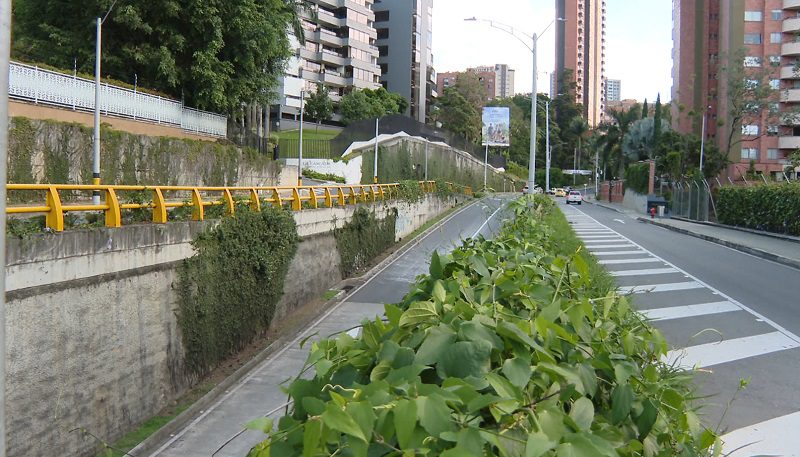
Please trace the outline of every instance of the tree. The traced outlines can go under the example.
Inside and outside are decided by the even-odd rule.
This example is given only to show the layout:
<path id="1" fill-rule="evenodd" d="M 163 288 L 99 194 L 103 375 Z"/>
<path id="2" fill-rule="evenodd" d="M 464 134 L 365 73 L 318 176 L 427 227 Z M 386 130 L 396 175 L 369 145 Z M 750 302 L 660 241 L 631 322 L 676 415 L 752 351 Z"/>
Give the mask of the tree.
<path id="1" fill-rule="evenodd" d="M 655 157 L 653 140 L 654 136 L 654 118 L 644 118 L 633 123 L 623 139 L 622 148 L 623 152 L 628 160 L 635 161 L 651 159 Z M 669 130 L 671 126 L 661 119 L 661 129 L 665 131 Z"/>
<path id="2" fill-rule="evenodd" d="M 647 118 L 649 113 L 649 109 L 647 99 L 645 99 L 643 104 L 642 107 L 641 115 L 641 119 L 645 119 Z"/>
<path id="3" fill-rule="evenodd" d="M 772 85 L 776 69 L 770 66 L 758 67 L 745 66 L 746 49 L 739 49 L 723 57 L 724 66 L 719 73 L 726 75 L 728 111 L 719 123 L 724 135 L 724 141 L 721 145 L 727 157 L 732 157 L 732 149 L 743 141 L 752 141 L 765 134 L 770 127 L 779 125 L 782 117 L 784 121 L 797 117 L 796 112 L 779 112 L 776 108 L 780 99 L 780 89 Z M 739 157 L 733 155 L 737 162 Z"/>
<path id="4" fill-rule="evenodd" d="M 662 117 L 661 108 L 660 93 L 659 93 L 656 101 L 654 115 L 652 146 L 656 150 L 658 149 L 661 135 Z"/>
<path id="5" fill-rule="evenodd" d="M 385 88 L 381 87 L 375 90 L 367 89 L 355 89 L 341 99 L 339 106 L 339 110 L 342 117 L 342 121 L 346 124 L 359 120 L 379 118 L 389 114 L 399 114 L 405 111 L 408 107 L 408 103 L 401 95 L 388 92 Z"/>
<path id="6" fill-rule="evenodd" d="M 444 128 L 461 135 L 469 141 L 477 143 L 480 139 L 482 122 L 480 112 L 476 110 L 472 103 L 463 96 L 456 87 L 446 88 L 443 96 L 439 99 L 438 104 L 440 108 L 439 116 Z"/>
<path id="7" fill-rule="evenodd" d="M 304 105 L 305 114 L 316 120 L 317 126 L 317 130 L 321 122 L 330 120 L 333 114 L 333 103 L 329 95 L 328 89 L 322 84 L 318 82 L 316 91 L 307 98 Z"/>
<path id="8" fill-rule="evenodd" d="M 133 81 L 135 74 L 141 86 L 158 90 L 180 99 L 190 106 L 219 112 L 236 113 L 246 104 L 265 104 L 269 102 L 291 52 L 287 29 L 294 28 L 299 41 L 304 41 L 297 11 L 305 4 L 299 0 L 231 0 L 223 1 L 191 0 L 118 0 L 103 27 L 103 75 L 124 81 Z M 105 15 L 114 0 L 14 0 L 14 58 L 70 69 L 76 64 L 79 71 L 90 73 L 94 67 L 95 18 Z"/>

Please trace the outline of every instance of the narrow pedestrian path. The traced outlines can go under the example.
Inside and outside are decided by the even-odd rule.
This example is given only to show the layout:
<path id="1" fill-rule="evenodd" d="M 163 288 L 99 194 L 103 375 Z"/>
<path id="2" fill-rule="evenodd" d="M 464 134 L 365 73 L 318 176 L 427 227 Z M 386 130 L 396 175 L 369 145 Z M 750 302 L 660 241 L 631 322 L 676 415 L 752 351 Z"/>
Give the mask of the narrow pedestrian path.
<path id="1" fill-rule="evenodd" d="M 277 418 L 283 415 L 288 407 L 287 396 L 282 390 L 282 386 L 299 374 L 302 369 L 308 353 L 308 344 L 301 349 L 300 342 L 308 337 L 311 341 L 345 331 L 357 332 L 354 328 L 365 319 L 371 319 L 383 313 L 383 304 L 399 302 L 418 275 L 427 272 L 431 254 L 435 251 L 448 253 L 464 239 L 481 235 L 489 237 L 499 229 L 505 216 L 503 209 L 510 197 L 489 197 L 462 209 L 450 216 L 441 224 L 413 242 L 408 250 L 384 266 L 363 284 L 299 335 L 290 343 L 275 352 L 232 388 L 215 403 L 172 437 L 151 455 L 162 457 L 244 457 L 251 447 L 266 438 L 262 432 L 243 429 L 246 423 L 257 418 L 267 416 Z"/>
<path id="2" fill-rule="evenodd" d="M 631 294 L 635 306 L 663 332 L 672 347 L 664 362 L 688 369 L 698 369 L 696 380 L 702 392 L 703 385 L 725 386 L 725 390 L 717 393 L 718 397 L 707 401 L 726 401 L 736 396 L 736 391 L 750 374 L 766 369 L 790 385 L 796 381 L 795 372 L 766 367 L 796 366 L 800 360 L 800 337 L 748 307 L 686 272 L 679 266 L 665 260 L 578 209 L 564 207 L 565 214 L 576 234 L 583 240 L 585 245 L 614 276 L 622 293 Z M 729 418 L 724 413 L 707 426 L 717 427 L 716 421 L 739 425 L 724 433 L 725 453 L 733 457 L 765 455 L 800 456 L 800 435 L 792 432 L 800 429 L 800 411 L 796 410 L 797 391 L 788 390 L 757 391 L 757 398 L 746 399 L 773 405 L 764 416 L 764 408 L 759 408 L 759 413 Z"/>

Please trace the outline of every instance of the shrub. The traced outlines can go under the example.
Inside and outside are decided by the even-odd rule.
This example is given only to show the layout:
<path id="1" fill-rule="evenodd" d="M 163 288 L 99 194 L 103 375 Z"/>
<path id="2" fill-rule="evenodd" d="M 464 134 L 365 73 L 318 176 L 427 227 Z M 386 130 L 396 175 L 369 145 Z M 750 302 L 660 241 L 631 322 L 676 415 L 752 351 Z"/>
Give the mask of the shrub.
<path id="1" fill-rule="evenodd" d="M 625 186 L 641 194 L 647 194 L 649 187 L 649 163 L 636 163 L 628 166 L 628 167 L 625 171 Z"/>
<path id="2" fill-rule="evenodd" d="M 178 287 L 179 301 L 178 320 L 186 352 L 187 365 L 197 373 L 204 373 L 226 357 L 241 349 L 260 333 L 268 328 L 274 315 L 275 307 L 283 293 L 284 280 L 299 241 L 292 213 L 264 206 L 259 213 L 242 209 L 233 217 L 225 218 L 214 228 L 200 234 L 193 243 L 195 255 L 183 261 L 178 270 Z"/>
<path id="3" fill-rule="evenodd" d="M 395 229 L 397 214 L 396 209 L 392 208 L 384 219 L 380 220 L 376 218 L 375 214 L 364 207 L 360 207 L 355 210 L 352 219 L 341 228 L 335 230 L 337 249 L 340 255 L 342 277 L 349 277 L 365 267 L 375 258 L 395 242 Z"/>
<path id="4" fill-rule="evenodd" d="M 761 185 L 750 187 L 723 187 L 719 189 L 717 207 L 719 223 L 773 232 L 800 235 L 800 182 L 790 182 L 777 184 Z"/>
<path id="5" fill-rule="evenodd" d="M 556 234 L 556 227 L 568 226 L 549 199 L 523 197 L 510 207 L 516 216 L 494 240 L 469 239 L 448 255 L 433 254 L 429 275 L 421 277 L 401 303 L 385 306 L 385 317 L 363 321 L 360 337 L 354 338 L 345 333 L 313 343 L 303 371 L 286 389 L 293 402 L 290 414 L 280 419 L 276 431 L 267 417 L 249 425 L 269 432 L 269 438 L 252 449 L 250 456 L 283 455 L 413 455 L 446 456 L 479 455 L 590 455 L 594 456 L 673 455 L 703 455 L 718 438 L 704 427 L 686 403 L 692 396 L 688 375 L 659 362 L 668 350 L 664 338 L 631 310 L 625 298 L 615 295 L 608 280 L 584 253 L 574 235 Z"/>

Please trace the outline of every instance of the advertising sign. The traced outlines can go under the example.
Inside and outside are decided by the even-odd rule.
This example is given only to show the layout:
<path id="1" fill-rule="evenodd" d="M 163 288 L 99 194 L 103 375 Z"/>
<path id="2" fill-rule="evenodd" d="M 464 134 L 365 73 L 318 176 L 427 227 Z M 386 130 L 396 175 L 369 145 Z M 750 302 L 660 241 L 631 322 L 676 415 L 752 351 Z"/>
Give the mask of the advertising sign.
<path id="1" fill-rule="evenodd" d="M 507 107 L 484 107 L 482 115 L 482 145 L 487 146 L 510 146 L 510 109 Z"/>

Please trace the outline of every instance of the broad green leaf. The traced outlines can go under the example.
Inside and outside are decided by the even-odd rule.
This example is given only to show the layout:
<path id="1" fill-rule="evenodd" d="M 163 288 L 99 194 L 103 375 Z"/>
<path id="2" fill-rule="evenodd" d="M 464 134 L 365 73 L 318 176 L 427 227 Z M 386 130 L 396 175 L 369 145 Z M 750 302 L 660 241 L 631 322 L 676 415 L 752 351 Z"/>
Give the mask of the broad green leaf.
<path id="1" fill-rule="evenodd" d="M 384 379 L 388 374 L 391 370 L 391 363 L 384 360 L 377 364 L 373 369 L 370 374 L 370 381 L 376 381 Z"/>
<path id="2" fill-rule="evenodd" d="M 417 407 L 417 415 L 422 426 L 431 436 L 438 437 L 441 433 L 455 430 L 455 425 L 451 416 L 452 412 L 443 399 L 435 396 L 429 397 L 419 397 L 416 399 Z"/>
<path id="3" fill-rule="evenodd" d="M 402 315 L 399 321 L 400 327 L 404 327 L 415 326 L 421 323 L 428 322 L 439 317 L 436 311 L 435 305 L 431 302 L 426 301 L 424 302 L 414 302 Z"/>
<path id="4" fill-rule="evenodd" d="M 575 422 L 581 431 L 589 431 L 593 422 L 595 413 L 594 406 L 591 400 L 585 397 L 581 397 L 573 403 L 569 415 Z"/>
<path id="5" fill-rule="evenodd" d="M 351 417 L 352 417 L 363 433 L 363 435 L 371 440 L 377 417 L 375 415 L 372 406 L 369 402 L 353 402 L 348 404 L 345 411 Z"/>
<path id="6" fill-rule="evenodd" d="M 396 305 L 390 304 L 384 304 L 384 312 L 390 324 L 394 326 L 398 326 L 402 315 L 404 311 Z"/>
<path id="7" fill-rule="evenodd" d="M 476 342 L 468 341 L 461 341 L 453 344 L 442 356 L 437 366 L 437 372 L 441 378 L 456 377 L 461 378 L 465 378 L 469 376 L 478 377 L 484 376 L 490 370 L 490 362 L 491 346 L 488 342 L 480 341 Z"/>
<path id="8" fill-rule="evenodd" d="M 485 277 L 489 277 L 490 273 L 487 267 L 485 262 L 482 258 L 475 256 L 470 256 L 470 265 L 480 276 Z"/>
<path id="9" fill-rule="evenodd" d="M 432 255 L 429 269 L 430 277 L 434 280 L 441 279 L 443 274 L 443 269 L 441 260 L 438 253 L 435 249 Z"/>
<path id="10" fill-rule="evenodd" d="M 632 332 L 628 331 L 623 334 L 622 342 L 624 351 L 626 355 L 630 355 L 634 354 L 635 350 L 635 337 Z"/>
<path id="11" fill-rule="evenodd" d="M 530 381 L 532 370 L 529 362 L 520 358 L 513 358 L 505 361 L 502 370 L 503 373 L 510 382 L 521 389 L 525 387 Z"/>
<path id="12" fill-rule="evenodd" d="M 436 280 L 433 287 L 432 296 L 436 302 L 440 303 L 444 303 L 446 298 L 446 292 L 441 280 Z"/>
<path id="13" fill-rule="evenodd" d="M 340 432 L 358 439 L 364 442 L 368 442 L 362 430 L 350 416 L 338 406 L 332 403 L 327 403 L 325 412 L 321 415 L 323 423 L 329 428 Z"/>
<path id="14" fill-rule="evenodd" d="M 503 341 L 492 328 L 491 329 L 477 320 L 479 316 L 476 316 L 474 320 L 462 323 L 458 329 L 459 340 L 464 341 L 484 341 L 490 344 L 494 348 L 492 349 L 502 350 L 504 346 Z"/>
<path id="15" fill-rule="evenodd" d="M 656 408 L 649 399 L 645 399 L 642 404 L 643 406 L 643 411 L 636 419 L 636 424 L 639 431 L 639 441 L 643 440 L 650 432 L 657 418 L 658 412 Z"/>
<path id="16" fill-rule="evenodd" d="M 303 457 L 312 457 L 316 455 L 320 445 L 320 441 L 322 433 L 322 422 L 317 419 L 310 420 L 304 425 L 303 446 Z"/>
<path id="17" fill-rule="evenodd" d="M 273 419 L 266 417 L 255 419 L 245 424 L 245 428 L 253 430 L 261 431 L 266 434 L 270 433 L 272 430 L 274 422 Z"/>
<path id="18" fill-rule="evenodd" d="M 557 443 L 554 441 L 550 440 L 548 436 L 541 432 L 534 433 L 531 433 L 528 437 L 525 450 L 525 457 L 539 457 L 556 447 Z"/>
<path id="19" fill-rule="evenodd" d="M 462 449 L 468 452 L 473 456 L 478 455 L 482 455 L 485 442 L 476 428 L 465 428 L 458 432 L 457 448 Z"/>
<path id="20" fill-rule="evenodd" d="M 394 408 L 394 417 L 398 440 L 399 445 L 401 449 L 408 449 L 415 428 L 417 423 L 417 405 L 415 401 L 411 400 L 400 400 Z"/>
<path id="21" fill-rule="evenodd" d="M 627 418 L 630 413 L 633 399 L 633 391 L 630 385 L 626 383 L 627 384 L 621 384 L 616 386 L 612 394 L 612 403 L 611 420 L 612 424 L 617 425 Z"/>
<path id="22" fill-rule="evenodd" d="M 317 377 L 324 378 L 328 373 L 333 366 L 333 362 L 327 359 L 320 359 L 315 365 L 315 369 Z"/>
<path id="23" fill-rule="evenodd" d="M 323 413 L 325 409 L 325 402 L 315 397 L 303 397 L 302 400 L 302 405 L 306 412 L 310 415 L 319 415 Z"/>
<path id="24" fill-rule="evenodd" d="M 431 365 L 440 359 L 444 352 L 448 350 L 456 339 L 456 333 L 448 326 L 443 323 L 438 326 L 427 330 L 427 334 L 423 342 L 416 353 L 415 363 L 423 365 Z"/>

